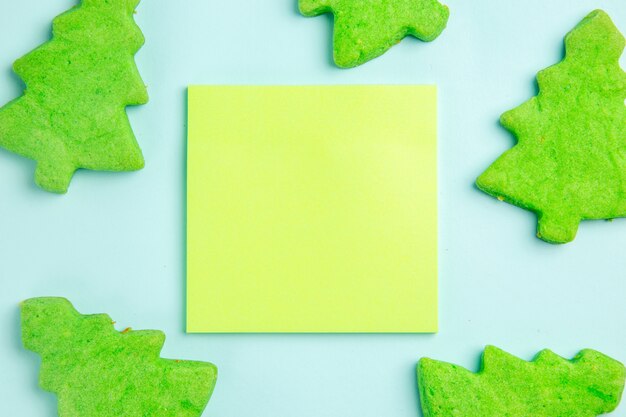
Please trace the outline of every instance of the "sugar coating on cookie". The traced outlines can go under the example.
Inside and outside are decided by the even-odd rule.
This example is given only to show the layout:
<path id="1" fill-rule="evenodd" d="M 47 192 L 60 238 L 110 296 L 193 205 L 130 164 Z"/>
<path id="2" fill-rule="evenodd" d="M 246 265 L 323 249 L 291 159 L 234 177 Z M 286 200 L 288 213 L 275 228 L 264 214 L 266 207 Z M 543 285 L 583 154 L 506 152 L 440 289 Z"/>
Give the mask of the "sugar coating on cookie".
<path id="1" fill-rule="evenodd" d="M 334 29 L 334 42 L 333 53 L 335 62 L 339 67 L 348 68 L 360 65 L 381 55 L 408 35 L 413 36 L 423 41 L 431 41 L 438 37 L 445 28 L 449 17 L 449 9 L 436 0 L 298 0 L 301 13 L 306 16 L 315 16 L 325 13 L 333 13 L 335 18 Z"/>
<path id="2" fill-rule="evenodd" d="M 23 302 L 21 306 L 22 341 L 25 347 L 41 356 L 40 386 L 45 390 L 55 393 L 59 398 L 58 412 L 60 417 L 109 417 L 113 416 L 190 417 L 200 417 L 212 393 L 217 377 L 216 367 L 209 363 L 160 359 L 160 353 L 166 337 L 161 331 L 116 331 L 110 317 L 104 314 L 92 315 L 80 315 L 67 300 L 62 298 L 35 298 Z"/>
<path id="3" fill-rule="evenodd" d="M 459 366 L 430 359 L 421 359 L 418 365 L 418 383 L 424 417 L 553 417 L 562 416 L 593 417 L 614 411 L 619 404 L 624 388 L 626 369 L 621 363 L 593 350 L 582 350 L 573 360 L 567 360 L 548 350 L 541 351 L 532 362 L 525 361 L 489 345 L 484 351 L 480 372 L 474 373 Z"/>
<path id="4" fill-rule="evenodd" d="M 609 219 L 626 217 L 626 75 L 619 63 L 625 44 L 624 38 L 605 12 L 596 9 L 565 37 L 566 58 L 560 63 L 538 73 L 539 94 L 519 107 L 504 114 L 501 119 L 502 125 L 514 134 L 518 143 L 504 154 L 477 179 L 479 189 L 502 200 L 537 213 L 538 217 L 538 237 L 552 243 L 567 243 L 575 238 L 580 221 L 588 219 Z"/>
<path id="5" fill-rule="evenodd" d="M 0 147 L 36 161 L 35 182 L 46 191 L 61 193 L 66 192 L 74 172 L 80 168 L 105 171 L 129 171 L 141 169 L 144 165 L 144 160 L 126 114 L 126 106 L 144 104 L 148 99 L 146 87 L 139 74 L 133 56 L 143 46 L 144 38 L 132 16 L 140 0 L 82 0 L 80 4 L 54 19 L 52 39 L 15 62 L 13 71 L 23 79 L 27 87 L 23 95 L 0 109 Z"/>

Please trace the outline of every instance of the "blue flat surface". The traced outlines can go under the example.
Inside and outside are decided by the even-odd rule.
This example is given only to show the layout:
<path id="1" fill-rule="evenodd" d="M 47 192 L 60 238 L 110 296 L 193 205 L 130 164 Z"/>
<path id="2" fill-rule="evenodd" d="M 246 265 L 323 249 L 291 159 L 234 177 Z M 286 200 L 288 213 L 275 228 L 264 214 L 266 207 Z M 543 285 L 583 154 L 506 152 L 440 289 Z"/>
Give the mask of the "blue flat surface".
<path id="1" fill-rule="evenodd" d="M 626 220 L 584 222 L 574 244 L 553 247 L 534 238 L 535 216 L 491 198 L 473 188 L 474 178 L 514 141 L 498 123 L 499 115 L 536 94 L 535 73 L 563 58 L 563 36 L 594 8 L 604 8 L 626 33 L 626 3 L 622 0 L 526 0 L 447 0 L 452 12 L 448 29 L 431 45 L 409 38 L 378 59 L 354 70 L 340 70 L 331 65 L 331 18 L 300 18 L 295 0 L 185 1 L 144 0 L 136 17 L 148 40 L 136 59 L 151 96 L 150 104 L 128 111 L 148 163 L 143 171 L 127 174 L 78 172 L 67 196 L 50 195 L 33 186 L 34 163 L 0 150 L 0 414 L 4 416 L 56 416 L 56 397 L 37 389 L 38 357 L 20 348 L 18 302 L 31 296 L 64 295 L 83 313 L 109 312 L 119 327 L 164 329 L 168 337 L 163 354 L 167 357 L 207 360 L 219 366 L 220 378 L 205 416 L 236 417 L 419 417 L 414 367 L 421 356 L 431 356 L 476 369 L 483 345 L 491 343 L 527 359 L 546 346 L 567 357 L 588 346 L 626 362 Z M 356 84 L 383 83 L 438 84 L 440 93 L 440 334 L 436 335 L 184 335 L 184 266 L 186 85 L 211 84 Z M 13 61 L 49 38 L 52 18 L 76 3 L 72 0 L 25 0 L 0 2 L 0 103 L 20 95 L 22 82 L 9 71 Z M 615 415 L 626 416 L 626 404 Z"/>

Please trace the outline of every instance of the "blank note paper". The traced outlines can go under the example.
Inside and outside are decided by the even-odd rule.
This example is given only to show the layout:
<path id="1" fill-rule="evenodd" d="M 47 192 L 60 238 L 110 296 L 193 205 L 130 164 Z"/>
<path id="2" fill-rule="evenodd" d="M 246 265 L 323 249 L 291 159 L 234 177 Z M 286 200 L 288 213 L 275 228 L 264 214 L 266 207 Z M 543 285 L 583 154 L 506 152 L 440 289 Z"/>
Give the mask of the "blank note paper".
<path id="1" fill-rule="evenodd" d="M 322 86 L 294 87 L 196 86 L 189 88 L 187 328 L 189 332 L 327 332 L 404 333 L 437 331 L 437 245 L 436 88 L 431 86 Z"/>

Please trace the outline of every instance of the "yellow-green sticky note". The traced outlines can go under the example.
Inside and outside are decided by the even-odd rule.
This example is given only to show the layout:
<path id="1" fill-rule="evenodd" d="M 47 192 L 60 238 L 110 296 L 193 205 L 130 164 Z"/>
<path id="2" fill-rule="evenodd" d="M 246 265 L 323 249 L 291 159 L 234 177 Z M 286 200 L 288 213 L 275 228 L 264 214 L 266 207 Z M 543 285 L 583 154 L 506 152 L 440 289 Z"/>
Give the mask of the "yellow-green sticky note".
<path id="1" fill-rule="evenodd" d="M 240 333 L 249 332 L 410 333 L 437 332 L 437 92 L 434 86 L 194 86 L 189 88 L 187 280 L 187 328 L 189 332 Z"/>

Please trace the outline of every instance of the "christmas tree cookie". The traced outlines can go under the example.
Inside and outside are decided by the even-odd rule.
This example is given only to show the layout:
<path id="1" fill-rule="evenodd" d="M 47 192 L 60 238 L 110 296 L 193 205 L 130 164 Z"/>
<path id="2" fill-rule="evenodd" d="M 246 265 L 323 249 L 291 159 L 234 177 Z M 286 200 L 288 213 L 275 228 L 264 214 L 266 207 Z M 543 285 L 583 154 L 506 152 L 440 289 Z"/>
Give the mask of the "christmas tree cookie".
<path id="1" fill-rule="evenodd" d="M 144 104 L 148 101 L 147 91 L 132 57 L 144 43 L 143 35 L 132 17 L 139 0 L 82 0 L 79 5 L 54 19 L 52 39 L 15 62 L 13 71 L 24 80 L 27 87 L 23 95 L 0 109 L 0 147 L 36 161 L 35 181 L 42 189 L 58 193 L 66 192 L 74 172 L 79 168 L 107 171 L 129 171 L 141 169 L 144 165 L 144 160 L 126 115 L 125 106 Z"/>
<path id="2" fill-rule="evenodd" d="M 80 315 L 67 300 L 60 298 L 36 298 L 25 301 L 21 307 L 22 339 L 26 348 L 39 354 L 42 359 L 40 384 L 43 389 L 57 394 L 59 398 L 59 417 L 109 417 L 114 416 L 137 417 L 200 417 L 211 395 L 216 381 L 217 371 L 213 365 L 208 363 L 161 359 L 159 356 L 166 336 L 160 331 L 115 331 L 111 317 L 104 315 Z"/>
<path id="3" fill-rule="evenodd" d="M 620 363 L 594 350 L 582 350 L 573 360 L 566 360 L 547 350 L 540 352 L 532 362 L 526 362 L 494 347 L 487 347 L 483 354 L 481 370 L 476 374 L 458 366 L 429 359 L 422 359 L 418 365 L 418 381 L 424 417 L 594 417 L 616 410 L 623 392 L 626 375 L 626 368 Z"/>
<path id="4" fill-rule="evenodd" d="M 315 16 L 326 13 L 333 13 L 335 17 L 334 42 L 334 60 L 339 67 L 348 68 L 360 65 L 383 54 L 390 48 L 401 41 L 406 36 L 411 35 L 423 41 L 431 41 L 438 37 L 445 28 L 449 17 L 449 9 L 436 0 L 298 0 L 301 13 L 306 16 Z"/>
<path id="5" fill-rule="evenodd" d="M 500 199 L 537 213 L 538 217 L 538 237 L 552 243 L 565 243 L 574 240 L 581 219 L 610 219 L 626 216 L 626 74 L 618 64 L 625 45 L 624 38 L 604 11 L 596 10 L 589 15 L 565 38 L 566 58 L 559 64 L 538 73 L 539 94 L 519 107 L 504 114 L 501 123 L 515 135 L 518 141 L 517 145 L 505 153 L 484 173 L 478 178 L 477 184 L 480 189 Z"/>

